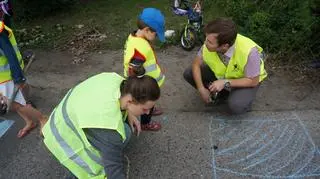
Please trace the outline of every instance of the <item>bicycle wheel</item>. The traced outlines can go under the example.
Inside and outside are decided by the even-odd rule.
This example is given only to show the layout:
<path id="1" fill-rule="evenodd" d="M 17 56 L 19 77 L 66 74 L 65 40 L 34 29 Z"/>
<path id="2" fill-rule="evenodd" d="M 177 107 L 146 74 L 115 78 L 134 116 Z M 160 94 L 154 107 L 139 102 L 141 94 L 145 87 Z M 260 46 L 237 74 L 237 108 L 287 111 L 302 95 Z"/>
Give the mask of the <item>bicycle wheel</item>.
<path id="1" fill-rule="evenodd" d="M 184 29 L 181 34 L 180 41 L 181 46 L 184 50 L 189 51 L 190 51 L 195 47 L 196 43 L 197 36 L 194 30 L 190 28 L 189 29 L 188 27 Z"/>

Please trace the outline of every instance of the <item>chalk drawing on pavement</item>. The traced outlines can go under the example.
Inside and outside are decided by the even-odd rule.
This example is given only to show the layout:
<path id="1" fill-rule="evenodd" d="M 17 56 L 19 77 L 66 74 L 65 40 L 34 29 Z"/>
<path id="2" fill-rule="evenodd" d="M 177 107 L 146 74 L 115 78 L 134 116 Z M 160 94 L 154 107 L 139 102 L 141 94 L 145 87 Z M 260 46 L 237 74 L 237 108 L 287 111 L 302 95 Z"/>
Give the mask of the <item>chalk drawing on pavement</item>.
<path id="1" fill-rule="evenodd" d="M 315 177 L 320 176 L 320 155 L 319 148 L 314 143 L 303 123 L 297 116 L 289 120 L 263 119 L 259 118 L 251 120 L 232 120 L 212 119 L 211 130 L 212 144 L 219 147 L 213 151 L 213 159 L 212 163 L 214 176 L 219 179 L 219 174 L 228 173 L 233 175 L 245 177 L 272 178 L 292 178 Z"/>
<path id="2" fill-rule="evenodd" d="M 9 128 L 13 125 L 14 121 L 12 120 L 4 120 L 0 119 L 0 138 L 4 135 Z"/>

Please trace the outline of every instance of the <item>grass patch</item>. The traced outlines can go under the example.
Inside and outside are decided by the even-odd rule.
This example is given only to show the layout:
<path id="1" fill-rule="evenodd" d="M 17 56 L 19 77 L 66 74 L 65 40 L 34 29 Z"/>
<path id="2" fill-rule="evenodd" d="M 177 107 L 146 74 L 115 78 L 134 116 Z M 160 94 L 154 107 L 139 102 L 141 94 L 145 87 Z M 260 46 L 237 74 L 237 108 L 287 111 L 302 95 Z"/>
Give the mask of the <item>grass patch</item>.
<path id="1" fill-rule="evenodd" d="M 68 10 L 59 13 L 53 16 L 39 18 L 34 20 L 31 22 L 15 22 L 14 29 L 18 30 L 16 35 L 19 42 L 22 42 L 22 46 L 27 47 L 49 49 L 55 48 L 62 49 L 68 48 L 68 44 L 81 43 L 78 38 L 79 34 L 88 37 L 95 37 L 94 34 L 98 34 L 103 35 L 104 39 L 95 39 L 91 48 L 97 49 L 120 49 L 122 48 L 129 33 L 136 29 L 136 22 L 138 14 L 146 7 L 154 7 L 159 9 L 164 13 L 166 21 L 166 29 L 171 29 L 179 32 L 187 21 L 187 17 L 179 17 L 172 13 L 171 6 L 171 1 L 165 0 L 133 0 L 129 1 L 111 0 L 96 0 L 83 3 L 78 3 Z M 206 3 L 209 5 L 204 7 L 204 20 L 206 22 L 219 14 L 216 8 L 211 5 L 213 3 Z M 174 40 L 169 40 L 168 43 L 173 44 L 177 42 Z M 80 24 L 84 26 L 81 28 L 75 26 Z"/>

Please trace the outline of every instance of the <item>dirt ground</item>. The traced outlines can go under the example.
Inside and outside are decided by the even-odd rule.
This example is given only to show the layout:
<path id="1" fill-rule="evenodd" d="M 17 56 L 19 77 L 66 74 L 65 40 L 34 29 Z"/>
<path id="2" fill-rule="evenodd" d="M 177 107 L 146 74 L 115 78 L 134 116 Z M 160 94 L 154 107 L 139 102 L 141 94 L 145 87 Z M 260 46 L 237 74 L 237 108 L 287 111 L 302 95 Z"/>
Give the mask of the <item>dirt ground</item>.
<path id="1" fill-rule="evenodd" d="M 100 72 L 117 72 L 122 75 L 122 51 L 100 51 L 95 53 L 87 54 L 84 59 L 75 58 L 73 54 L 67 51 L 61 52 L 57 52 L 41 51 L 35 50 L 36 56 L 36 60 L 31 67 L 27 75 L 29 82 L 32 86 L 32 98 L 37 105 L 39 109 L 48 114 L 64 95 L 68 89 L 85 79 Z M 315 75 L 319 76 L 319 72 L 315 71 L 308 73 L 301 74 L 296 68 L 289 69 L 284 67 L 272 67 L 272 65 L 268 65 L 269 78 L 261 85 L 261 89 L 259 90 L 257 99 L 253 107 L 254 111 L 265 110 L 274 110 L 279 111 L 283 110 L 306 109 L 319 109 L 319 96 L 317 88 L 319 87 L 319 79 Z M 195 90 L 184 81 L 182 76 L 184 69 L 190 65 L 196 53 L 196 49 L 190 52 L 187 52 L 178 47 L 172 47 L 162 50 L 157 50 L 159 62 L 165 71 L 166 77 L 166 81 L 162 91 L 162 96 L 160 100 L 161 107 L 170 111 L 186 111 L 193 112 L 207 110 L 211 110 L 211 108 L 207 108 L 201 101 Z"/>
<path id="2" fill-rule="evenodd" d="M 187 52 L 178 47 L 172 47 L 157 51 L 159 62 L 165 71 L 166 79 L 159 105 L 164 109 L 164 114 L 154 120 L 161 120 L 163 127 L 161 131 L 153 133 L 143 133 L 137 138 L 133 138 L 127 154 L 130 159 L 130 178 L 214 178 L 216 167 L 212 164 L 213 146 L 218 138 L 212 131 L 216 131 L 215 126 L 219 127 L 221 122 L 217 116 L 223 111 L 218 107 L 206 106 L 200 99 L 196 91 L 184 81 L 182 75 L 185 68 L 189 66 L 197 51 Z M 257 122 L 249 122 L 245 119 L 255 116 L 259 117 L 269 115 L 281 119 L 292 118 L 292 111 L 302 115 L 301 118 L 308 128 L 315 143 L 314 146 L 319 146 L 320 142 L 318 132 L 319 122 L 320 94 L 318 89 L 319 85 L 319 79 L 314 76 L 320 74 L 316 71 L 303 75 L 295 69 L 284 72 L 285 65 L 280 68 L 273 68 L 272 65 L 268 65 L 269 78 L 261 86 L 253 106 L 253 112 L 243 117 L 237 117 L 237 121 L 243 121 L 242 128 L 251 127 L 250 129 L 241 131 L 231 138 L 238 139 L 239 134 L 247 135 L 248 130 L 255 134 L 259 131 L 271 130 L 273 123 L 269 122 L 271 126 L 262 126 L 263 130 L 257 129 L 253 126 Z M 27 75 L 29 82 L 32 86 L 31 97 L 39 109 L 48 115 L 71 87 L 91 76 L 101 72 L 115 72 L 122 73 L 122 50 L 87 53 L 84 60 L 78 61 L 71 49 L 67 51 L 52 51 L 34 50 L 36 58 Z M 23 124 L 21 119 L 8 115 L 8 119 L 17 120 L 14 125 L 0 141 L 0 178 L 64 178 L 68 172 L 49 154 L 38 134 L 38 130 L 32 131 L 28 136 L 21 140 L 16 139 L 16 133 Z M 277 124 L 280 129 L 288 125 L 293 127 L 297 120 L 288 120 L 288 123 L 284 122 Z M 307 74 L 314 74 L 312 78 L 307 78 Z M 228 178 L 238 178 L 228 174 Z M 239 128 L 238 124 L 231 131 Z M 297 134 L 301 134 L 300 130 L 296 130 Z M 225 176 L 220 171 L 219 176 Z M 262 122 L 258 120 L 258 124 L 264 124 Z M 271 165 L 267 162 L 266 166 Z"/>

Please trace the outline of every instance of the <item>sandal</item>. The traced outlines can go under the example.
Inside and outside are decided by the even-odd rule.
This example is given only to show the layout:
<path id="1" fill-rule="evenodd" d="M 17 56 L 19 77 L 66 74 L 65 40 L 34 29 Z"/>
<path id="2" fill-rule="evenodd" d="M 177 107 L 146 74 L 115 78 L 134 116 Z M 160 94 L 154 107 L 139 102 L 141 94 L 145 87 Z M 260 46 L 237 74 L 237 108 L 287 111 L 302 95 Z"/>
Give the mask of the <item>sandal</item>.
<path id="1" fill-rule="evenodd" d="M 17 135 L 18 138 L 23 138 L 25 136 L 31 131 L 38 126 L 37 125 L 36 123 L 33 123 L 30 127 L 29 129 L 20 129 Z"/>
<path id="2" fill-rule="evenodd" d="M 141 129 L 145 131 L 157 131 L 161 129 L 161 124 L 159 122 L 153 121 L 147 124 L 141 124 Z"/>
<path id="3" fill-rule="evenodd" d="M 163 111 L 159 108 L 154 107 L 154 108 L 151 114 L 153 115 L 151 116 L 157 116 L 163 114 Z"/>

